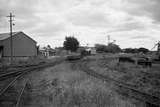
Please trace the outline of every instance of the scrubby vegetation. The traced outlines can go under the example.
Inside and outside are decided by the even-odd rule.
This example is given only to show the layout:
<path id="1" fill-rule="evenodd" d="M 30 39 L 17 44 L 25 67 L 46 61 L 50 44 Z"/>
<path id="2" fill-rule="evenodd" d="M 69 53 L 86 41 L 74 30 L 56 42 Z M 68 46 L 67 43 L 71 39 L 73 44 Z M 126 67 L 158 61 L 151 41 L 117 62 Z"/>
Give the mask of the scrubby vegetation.
<path id="1" fill-rule="evenodd" d="M 101 52 L 110 53 L 116 53 L 121 52 L 121 48 L 117 45 L 113 43 L 111 43 L 107 45 L 100 44 L 96 44 L 95 47 L 97 52 Z"/>
<path id="2" fill-rule="evenodd" d="M 33 91 L 28 91 L 28 95 L 30 95 L 30 99 L 34 99 L 29 101 L 27 107 L 135 107 L 138 105 L 132 103 L 128 100 L 121 99 L 112 89 L 112 85 L 92 77 L 87 75 L 78 68 L 78 65 L 74 64 L 70 64 L 64 63 L 55 67 L 46 69 L 42 72 L 35 73 L 35 74 L 30 76 L 30 90 L 32 90 Z M 44 86 L 46 88 L 42 88 L 43 84 L 49 84 Z"/>
<path id="3" fill-rule="evenodd" d="M 103 56 L 103 60 L 102 58 L 99 59 L 98 57 L 95 61 L 91 61 L 88 65 L 90 68 L 97 72 L 115 79 L 129 84 L 135 88 L 147 93 L 160 97 L 160 81 L 159 76 L 160 78 L 160 74 L 159 72 L 160 68 L 157 67 L 155 70 L 155 66 L 154 64 L 152 68 L 149 68 L 140 66 L 130 63 L 124 63 L 118 64 L 118 60 L 117 62 L 116 58 L 110 57 L 109 58 L 107 54 L 107 56 Z"/>

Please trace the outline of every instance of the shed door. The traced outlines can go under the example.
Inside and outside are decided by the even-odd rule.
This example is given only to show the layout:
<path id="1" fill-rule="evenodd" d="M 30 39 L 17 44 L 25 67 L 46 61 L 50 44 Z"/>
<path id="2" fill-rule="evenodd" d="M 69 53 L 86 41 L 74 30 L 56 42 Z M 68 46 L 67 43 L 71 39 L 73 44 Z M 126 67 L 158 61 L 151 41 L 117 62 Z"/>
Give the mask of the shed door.
<path id="1" fill-rule="evenodd" d="M 3 46 L 0 46 L 0 58 L 2 58 L 3 54 Z"/>

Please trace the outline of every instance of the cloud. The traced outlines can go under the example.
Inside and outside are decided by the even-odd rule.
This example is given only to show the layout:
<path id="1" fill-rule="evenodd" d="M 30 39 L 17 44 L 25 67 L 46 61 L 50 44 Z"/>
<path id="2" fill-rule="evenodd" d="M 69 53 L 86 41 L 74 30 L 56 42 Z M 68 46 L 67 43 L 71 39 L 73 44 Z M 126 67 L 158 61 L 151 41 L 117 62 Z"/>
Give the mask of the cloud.
<path id="1" fill-rule="evenodd" d="M 134 41 L 139 40 L 144 37 L 144 41 L 147 45 L 148 40 L 154 41 L 156 39 L 160 39 L 159 37 L 160 31 L 159 33 L 160 25 L 159 23 L 160 19 L 160 6 L 159 8 L 160 1 L 158 0 L 99 0 L 42 0 L 0 0 L 0 32 L 9 31 L 9 25 L 8 20 L 6 17 L 11 11 L 16 16 L 14 19 L 15 26 L 12 28 L 17 31 L 21 30 L 28 33 L 41 44 L 49 43 L 54 46 L 60 45 L 63 41 L 64 37 L 71 34 L 75 33 L 78 35 L 75 35 L 80 41 L 83 44 L 87 44 L 87 42 L 93 46 L 96 43 L 106 43 L 106 35 L 110 34 L 113 38 L 117 40 L 117 43 L 123 47 L 128 46 L 128 44 L 132 46 L 140 46 L 139 42 L 131 42 L 133 39 Z M 54 43 L 50 41 L 54 39 Z M 153 43 L 149 46 L 151 47 Z"/>
<path id="2" fill-rule="evenodd" d="M 152 20 L 153 18 L 153 21 L 159 22 L 160 20 L 160 15 L 159 10 L 160 12 L 160 5 L 159 7 L 160 1 L 158 0 L 125 0 L 124 4 L 123 6 L 125 7 L 121 7 L 121 9 L 129 13 L 130 14 L 139 16 L 143 16 L 150 17 Z"/>
<path id="3" fill-rule="evenodd" d="M 76 12 L 72 12 L 70 16 L 69 14 L 68 20 L 73 24 L 77 26 L 81 26 L 94 27 L 107 27 L 109 22 L 108 18 L 105 13 L 104 13 L 101 11 L 95 10 L 97 11 L 85 10 L 77 10 Z"/>

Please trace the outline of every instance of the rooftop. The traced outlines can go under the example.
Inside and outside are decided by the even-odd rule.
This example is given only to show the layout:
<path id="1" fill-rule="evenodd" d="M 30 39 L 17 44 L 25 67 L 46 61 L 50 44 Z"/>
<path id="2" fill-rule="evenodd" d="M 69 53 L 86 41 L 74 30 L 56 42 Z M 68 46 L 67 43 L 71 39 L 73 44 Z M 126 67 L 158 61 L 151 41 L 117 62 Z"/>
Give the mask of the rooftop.
<path id="1" fill-rule="evenodd" d="M 10 37 L 10 33 L 1 33 L 0 36 L 0 41 L 3 40 L 4 40 Z M 19 32 L 12 32 L 12 36 L 16 35 L 17 33 L 21 33 Z"/>

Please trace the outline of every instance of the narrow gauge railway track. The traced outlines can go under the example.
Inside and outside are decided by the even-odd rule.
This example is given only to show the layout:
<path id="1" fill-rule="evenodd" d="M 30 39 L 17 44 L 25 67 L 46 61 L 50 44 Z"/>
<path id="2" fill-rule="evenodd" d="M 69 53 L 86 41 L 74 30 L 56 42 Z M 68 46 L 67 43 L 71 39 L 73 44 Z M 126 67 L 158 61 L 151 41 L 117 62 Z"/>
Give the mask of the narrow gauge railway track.
<path id="1" fill-rule="evenodd" d="M 29 65 L 25 65 L 21 66 L 23 65 L 17 66 L 12 66 L 7 68 L 7 67 L 4 69 L 1 68 L 0 73 L 1 76 L 4 75 L 8 73 L 8 74 L 15 71 L 19 71 L 27 68 L 36 66 L 44 64 L 45 63 L 40 63 L 36 64 Z"/>
<path id="2" fill-rule="evenodd" d="M 54 66 L 63 62 L 65 60 L 58 60 L 58 61 L 47 63 L 42 64 L 38 65 L 31 66 L 23 68 L 19 70 L 6 73 L 0 75 L 0 80 L 4 80 L 8 78 L 14 77 L 26 71 L 32 71 L 38 69 L 42 69 L 47 67 Z"/>
<path id="3" fill-rule="evenodd" d="M 1 90 L 0 95 L 0 106 L 4 107 L 8 106 L 6 107 L 10 106 L 17 107 L 21 107 L 19 106 L 20 104 L 21 98 L 25 89 L 27 81 L 28 80 L 24 80 L 23 84 L 20 89 L 20 92 L 18 92 L 18 90 L 13 87 L 15 86 L 13 86 L 16 82 L 18 79 L 22 79 L 23 77 L 28 71 L 27 71 L 23 72 L 24 73 L 17 75 L 19 76 L 14 77 L 12 81 L 11 81 Z"/>
<path id="4" fill-rule="evenodd" d="M 17 93 L 17 90 L 14 90 L 12 89 L 15 82 L 20 79 L 24 79 L 24 77 L 22 76 L 24 76 L 28 73 L 35 70 L 42 69 L 47 67 L 54 66 L 61 63 L 62 61 L 63 63 L 63 60 L 59 60 L 51 63 L 47 63 L 42 65 L 26 68 L 28 69 L 23 69 L 21 72 L 20 70 L 15 72 L 8 73 L 0 76 L 0 78 L 6 79 L 9 78 L 11 78 L 9 79 L 13 78 L 2 90 L 1 88 L 0 95 L 0 106 L 5 107 L 6 102 L 4 105 L 3 103 L 9 100 L 9 104 L 10 102 L 12 106 L 17 107 L 21 107 L 19 106 L 20 104 L 21 98 L 25 89 L 27 83 L 26 79 L 19 93 Z M 8 93 L 7 94 L 7 95 L 4 94 Z M 16 98 L 13 97 L 17 96 L 16 97 Z"/>
<path id="5" fill-rule="evenodd" d="M 0 92 L 0 97 L 6 92 L 8 88 L 12 86 L 17 80 L 28 72 L 30 71 L 26 71 L 24 72 L 13 78 L 14 79 L 10 81 Z"/>
<path id="6" fill-rule="evenodd" d="M 0 72 L 2 72 L 7 70 L 7 71 L 11 69 L 17 68 L 21 68 L 33 66 L 37 66 L 35 65 L 46 63 L 44 62 L 38 62 L 40 63 L 33 64 L 29 64 L 19 65 L 5 66 L 1 66 L 0 68 Z"/>
<path id="7" fill-rule="evenodd" d="M 106 81 L 110 81 L 114 83 L 115 85 L 119 87 L 119 91 L 123 90 L 122 89 L 126 91 L 123 91 L 123 94 L 128 96 L 129 97 L 133 97 L 131 98 L 137 99 L 141 101 L 142 101 L 148 105 L 146 106 L 153 107 L 160 107 L 160 98 L 156 96 L 151 95 L 147 93 L 141 91 L 137 89 L 132 87 L 131 85 L 118 80 L 116 80 L 107 76 L 105 76 L 96 72 L 88 67 L 87 65 L 87 61 L 82 61 L 80 64 L 80 69 L 89 75 L 90 75 L 99 79 Z M 79 62 L 78 60 L 77 64 Z"/>

